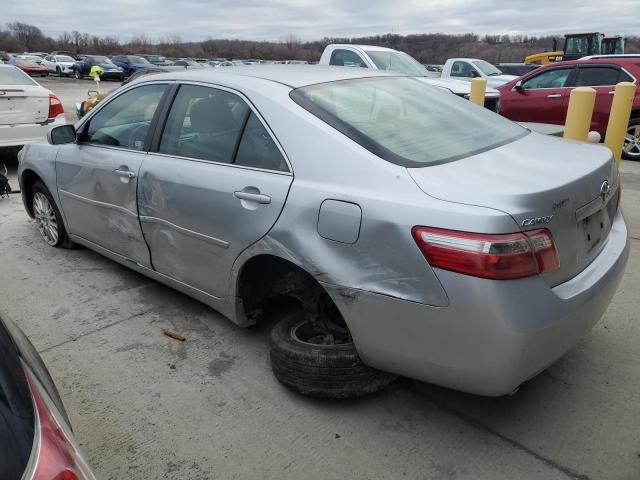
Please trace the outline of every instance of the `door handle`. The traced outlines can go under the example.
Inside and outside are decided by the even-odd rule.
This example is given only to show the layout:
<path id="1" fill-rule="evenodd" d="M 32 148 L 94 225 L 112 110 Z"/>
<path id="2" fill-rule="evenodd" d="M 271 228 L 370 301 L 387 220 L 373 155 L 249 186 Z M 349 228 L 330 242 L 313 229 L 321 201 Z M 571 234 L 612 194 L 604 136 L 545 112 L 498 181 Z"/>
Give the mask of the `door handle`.
<path id="1" fill-rule="evenodd" d="M 135 172 L 129 170 L 121 169 L 117 169 L 113 172 L 115 173 L 119 176 L 124 177 L 131 179 L 135 178 L 136 176 Z"/>
<path id="2" fill-rule="evenodd" d="M 546 96 L 548 97 L 546 98 L 559 98 L 563 95 L 559 94 L 551 94 Z"/>
<path id="3" fill-rule="evenodd" d="M 234 194 L 235 197 L 241 200 L 244 200 L 256 202 L 260 204 L 271 204 L 271 198 L 270 196 L 258 193 L 254 193 L 243 191 L 235 191 Z"/>

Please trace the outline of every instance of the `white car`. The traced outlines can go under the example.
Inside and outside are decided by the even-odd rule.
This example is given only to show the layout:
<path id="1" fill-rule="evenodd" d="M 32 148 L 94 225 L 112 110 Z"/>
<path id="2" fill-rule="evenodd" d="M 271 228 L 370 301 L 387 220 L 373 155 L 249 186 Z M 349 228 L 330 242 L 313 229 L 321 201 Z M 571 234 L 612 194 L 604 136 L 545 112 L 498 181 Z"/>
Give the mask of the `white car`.
<path id="1" fill-rule="evenodd" d="M 65 124 L 64 110 L 60 99 L 51 92 L 40 85 L 21 70 L 13 65 L 0 65 L 0 147 L 21 146 L 32 142 L 46 141 L 46 134 L 50 128 Z"/>
<path id="2" fill-rule="evenodd" d="M 41 63 L 49 72 L 54 73 L 60 76 L 68 76 L 72 75 L 74 71 L 73 68 L 76 62 L 73 58 L 67 55 L 48 55 L 44 57 Z"/>

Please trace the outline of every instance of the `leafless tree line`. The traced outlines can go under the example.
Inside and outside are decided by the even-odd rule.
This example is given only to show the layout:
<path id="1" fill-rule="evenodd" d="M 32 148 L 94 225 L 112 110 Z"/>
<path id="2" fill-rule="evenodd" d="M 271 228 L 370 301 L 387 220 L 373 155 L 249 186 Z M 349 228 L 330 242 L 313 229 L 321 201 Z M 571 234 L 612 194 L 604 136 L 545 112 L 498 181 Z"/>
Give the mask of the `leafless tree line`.
<path id="1" fill-rule="evenodd" d="M 74 53 L 112 54 L 123 53 L 155 53 L 170 57 L 239 58 L 258 58 L 268 60 L 298 59 L 312 61 L 317 61 L 326 45 L 330 43 L 352 43 L 378 45 L 404 51 L 424 63 L 440 64 L 450 57 L 480 57 L 492 62 L 520 62 L 526 55 L 552 49 L 555 41 L 562 49 L 562 38 L 549 36 L 539 37 L 523 35 L 487 35 L 482 37 L 473 33 L 453 35 L 441 33 L 405 35 L 389 34 L 356 38 L 325 38 L 317 41 L 303 42 L 293 34 L 285 35 L 279 42 L 254 41 L 234 39 L 209 39 L 199 42 L 186 42 L 179 35 L 169 34 L 153 38 L 145 34 L 137 35 L 125 43 L 114 36 L 98 36 L 78 31 L 65 32 L 54 38 L 45 35 L 38 27 L 20 22 L 10 22 L 0 29 L 0 51 L 25 52 L 64 50 Z M 627 53 L 640 53 L 640 36 L 627 37 Z"/>

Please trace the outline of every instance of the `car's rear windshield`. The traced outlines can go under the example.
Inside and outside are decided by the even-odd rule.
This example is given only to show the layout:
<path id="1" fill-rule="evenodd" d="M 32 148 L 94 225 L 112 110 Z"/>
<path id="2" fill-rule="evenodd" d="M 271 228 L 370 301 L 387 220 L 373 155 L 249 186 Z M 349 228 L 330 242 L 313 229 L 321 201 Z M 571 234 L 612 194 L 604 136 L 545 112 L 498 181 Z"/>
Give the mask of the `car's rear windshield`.
<path id="1" fill-rule="evenodd" d="M 393 163 L 409 167 L 422 167 L 451 161 L 479 153 L 513 141 L 529 133 L 526 129 L 484 108 L 479 107 L 466 100 L 437 87 L 430 86 L 419 80 L 407 77 L 377 77 L 345 80 L 313 85 L 293 90 L 290 95 L 295 102 L 362 146 L 382 158 Z"/>
<path id="2" fill-rule="evenodd" d="M 20 70 L 14 67 L 0 67 L 0 86 L 15 85 L 36 85 L 36 82 L 34 81 L 24 73 Z"/>

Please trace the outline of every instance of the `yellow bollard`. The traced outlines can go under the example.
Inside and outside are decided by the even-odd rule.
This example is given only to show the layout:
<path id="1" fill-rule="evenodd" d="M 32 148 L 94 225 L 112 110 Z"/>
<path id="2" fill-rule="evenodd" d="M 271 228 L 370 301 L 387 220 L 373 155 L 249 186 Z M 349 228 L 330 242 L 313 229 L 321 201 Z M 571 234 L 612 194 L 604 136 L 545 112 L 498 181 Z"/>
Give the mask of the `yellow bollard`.
<path id="1" fill-rule="evenodd" d="M 590 87 L 578 87 L 571 91 L 569 103 L 567 112 L 563 138 L 582 141 L 587 141 L 590 126 L 596 97 L 596 91 Z"/>
<path id="2" fill-rule="evenodd" d="M 487 80 L 483 78 L 474 78 L 471 82 L 471 88 L 469 100 L 474 103 L 480 106 L 484 106 Z"/>
<path id="3" fill-rule="evenodd" d="M 604 142 L 612 151 L 618 168 L 621 161 L 621 156 L 629 121 L 636 90 L 636 85 L 629 82 L 621 82 L 616 85 L 615 91 Z"/>

